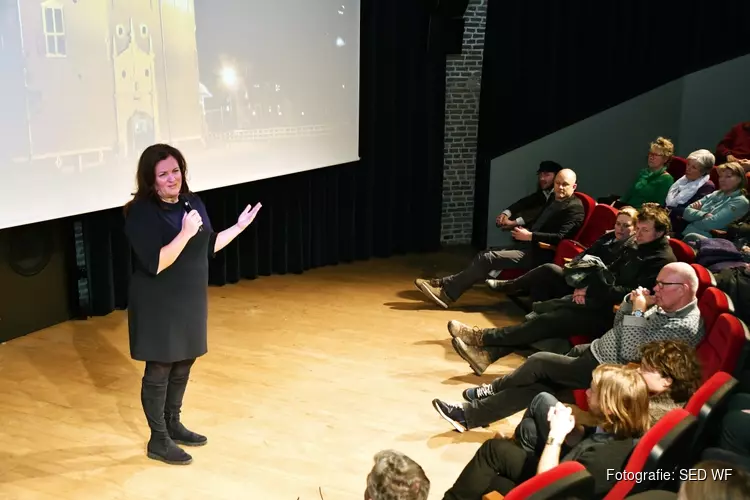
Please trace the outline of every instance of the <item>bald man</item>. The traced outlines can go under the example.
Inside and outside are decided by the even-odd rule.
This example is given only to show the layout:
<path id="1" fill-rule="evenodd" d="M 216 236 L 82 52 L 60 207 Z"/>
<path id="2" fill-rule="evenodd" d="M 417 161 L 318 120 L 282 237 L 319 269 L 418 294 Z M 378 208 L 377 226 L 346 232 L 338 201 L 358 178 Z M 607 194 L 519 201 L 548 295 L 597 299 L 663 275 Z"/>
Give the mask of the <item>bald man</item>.
<path id="1" fill-rule="evenodd" d="M 463 394 L 466 403 L 454 404 L 435 399 L 433 405 L 437 412 L 459 431 L 484 426 L 525 409 L 534 397 L 548 387 L 559 389 L 587 389 L 591 384 L 593 370 L 600 364 L 624 364 L 640 362 L 640 348 L 648 342 L 668 340 L 681 341 L 695 348 L 703 338 L 705 332 L 697 302 L 698 277 L 692 267 L 686 263 L 676 262 L 664 266 L 658 274 L 653 292 L 642 288 L 635 289 L 626 295 L 615 317 L 613 328 L 590 344 L 577 346 L 566 355 L 543 352 L 533 354 L 513 372 L 482 386 L 465 390 Z"/>
<path id="2" fill-rule="evenodd" d="M 469 267 L 457 274 L 440 279 L 430 280 L 416 279 L 415 284 L 429 299 L 441 307 L 446 308 L 476 283 L 484 282 L 491 271 L 509 269 L 531 269 L 554 260 L 554 250 L 540 248 L 539 243 L 557 245 L 561 240 L 572 237 L 580 228 L 584 219 L 584 211 L 582 203 L 574 194 L 577 184 L 576 174 L 570 169 L 561 169 L 555 177 L 554 188 L 554 197 L 550 197 L 539 216 L 530 227 L 515 227 L 511 233 L 514 241 L 511 245 L 504 249 L 482 251 L 476 255 Z"/>

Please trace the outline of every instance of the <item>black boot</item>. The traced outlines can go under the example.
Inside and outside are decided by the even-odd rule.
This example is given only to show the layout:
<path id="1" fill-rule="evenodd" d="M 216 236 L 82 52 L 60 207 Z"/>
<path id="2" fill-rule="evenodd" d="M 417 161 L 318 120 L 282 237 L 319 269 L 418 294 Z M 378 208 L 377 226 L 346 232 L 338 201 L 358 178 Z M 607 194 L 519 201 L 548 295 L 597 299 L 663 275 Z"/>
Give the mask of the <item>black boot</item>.
<path id="1" fill-rule="evenodd" d="M 170 376 L 167 391 L 167 395 L 164 415 L 169 435 L 176 443 L 188 446 L 204 446 L 207 442 L 207 437 L 188 430 L 180 421 L 180 412 L 184 395 L 189 377 L 189 366 L 187 370 L 173 370 Z"/>
<path id="2" fill-rule="evenodd" d="M 142 391 L 141 396 L 143 408 L 151 431 L 151 437 L 147 446 L 147 456 L 152 459 L 159 460 L 172 465 L 186 465 L 192 463 L 192 457 L 174 443 L 168 433 L 164 413 L 167 389 L 168 384 L 148 381 L 145 376 L 142 383 Z"/>

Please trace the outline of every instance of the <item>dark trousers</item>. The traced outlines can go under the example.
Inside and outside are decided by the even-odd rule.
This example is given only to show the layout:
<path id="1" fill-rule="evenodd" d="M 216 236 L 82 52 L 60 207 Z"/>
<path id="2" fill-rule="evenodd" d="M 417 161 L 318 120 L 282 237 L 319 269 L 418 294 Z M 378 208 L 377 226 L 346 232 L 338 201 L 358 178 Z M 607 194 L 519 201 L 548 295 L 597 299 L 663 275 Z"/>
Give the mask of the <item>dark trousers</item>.
<path id="1" fill-rule="evenodd" d="M 527 272 L 522 276 L 511 281 L 506 288 L 507 292 L 513 294 L 528 293 L 533 302 L 541 302 L 571 294 L 575 290 L 565 282 L 562 268 L 554 263 L 547 263 L 534 268 Z"/>
<path id="2" fill-rule="evenodd" d="M 444 500 L 478 500 L 485 494 L 491 491 L 496 491 L 506 496 L 515 486 L 535 475 L 539 459 L 544 448 L 549 432 L 549 424 L 547 418 L 549 409 L 557 404 L 558 400 L 550 394 L 542 393 L 533 398 L 521 422 L 516 429 L 513 440 L 495 438 L 484 442 L 470 462 L 466 466 L 452 487 L 445 493 Z M 570 450 L 567 446 L 563 445 L 561 457 Z"/>
<path id="3" fill-rule="evenodd" d="M 171 416 L 175 418 L 179 415 L 191 368 L 196 359 L 190 359 L 174 363 L 146 362 L 144 374 L 142 381 L 141 398 L 144 412 L 152 433 L 167 436 L 167 421 Z"/>
<path id="4" fill-rule="evenodd" d="M 750 457 L 750 413 L 746 413 L 742 410 L 750 410 L 750 394 L 744 393 L 738 393 L 731 397 L 727 405 L 727 410 L 722 420 L 718 446 L 723 449 L 727 450 L 746 457 Z"/>
<path id="5" fill-rule="evenodd" d="M 519 324 L 505 327 L 488 329 L 484 330 L 482 341 L 493 362 L 510 353 L 508 348 L 527 346 L 540 341 L 550 339 L 567 339 L 574 335 L 584 335 L 597 338 L 612 328 L 614 319 L 614 314 L 610 308 L 593 308 L 572 305 L 555 309 L 535 316 Z"/>
<path id="6" fill-rule="evenodd" d="M 590 387 L 593 371 L 599 364 L 587 345 L 576 346 L 568 355 L 563 355 L 543 352 L 533 354 L 520 366 L 510 374 L 495 379 L 492 383 L 495 395 L 463 404 L 466 421 L 470 428 L 482 427 L 507 417 L 527 408 L 536 395 L 545 391 L 563 389 L 586 389 Z"/>
<path id="7" fill-rule="evenodd" d="M 450 299 L 454 301 L 475 284 L 486 280 L 490 271 L 521 268 L 526 269 L 533 266 L 531 253 L 527 247 L 519 245 L 501 250 L 490 250 L 479 252 L 468 267 L 459 273 L 442 279 L 443 290 Z"/>

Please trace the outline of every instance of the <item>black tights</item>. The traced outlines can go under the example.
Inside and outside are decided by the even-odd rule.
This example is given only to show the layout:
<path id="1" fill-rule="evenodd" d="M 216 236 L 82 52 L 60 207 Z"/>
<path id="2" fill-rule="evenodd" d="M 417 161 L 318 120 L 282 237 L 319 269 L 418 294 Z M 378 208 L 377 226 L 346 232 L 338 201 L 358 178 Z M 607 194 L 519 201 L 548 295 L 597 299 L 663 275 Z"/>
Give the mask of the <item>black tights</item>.
<path id="1" fill-rule="evenodd" d="M 166 419 L 179 417 L 182 402 L 188 381 L 191 368 L 196 359 L 190 359 L 172 363 L 154 362 L 150 361 L 146 362 L 142 385 L 141 396 L 143 408 L 152 433 L 164 434 L 167 432 Z"/>

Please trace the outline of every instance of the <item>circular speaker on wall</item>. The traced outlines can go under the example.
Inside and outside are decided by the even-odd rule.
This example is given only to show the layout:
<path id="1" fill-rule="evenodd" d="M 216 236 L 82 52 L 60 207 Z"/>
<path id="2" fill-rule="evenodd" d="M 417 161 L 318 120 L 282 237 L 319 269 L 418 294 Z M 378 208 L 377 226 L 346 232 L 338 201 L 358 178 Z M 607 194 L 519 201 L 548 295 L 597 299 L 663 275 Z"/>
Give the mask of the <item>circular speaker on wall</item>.
<path id="1" fill-rule="evenodd" d="M 43 271 L 51 260 L 53 251 L 53 240 L 48 227 L 43 225 L 15 227 L 8 230 L 8 253 L 7 260 L 9 265 L 17 274 L 28 277 L 36 275 Z"/>

